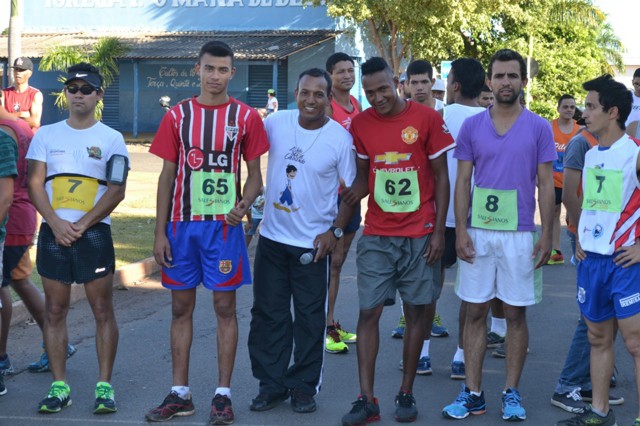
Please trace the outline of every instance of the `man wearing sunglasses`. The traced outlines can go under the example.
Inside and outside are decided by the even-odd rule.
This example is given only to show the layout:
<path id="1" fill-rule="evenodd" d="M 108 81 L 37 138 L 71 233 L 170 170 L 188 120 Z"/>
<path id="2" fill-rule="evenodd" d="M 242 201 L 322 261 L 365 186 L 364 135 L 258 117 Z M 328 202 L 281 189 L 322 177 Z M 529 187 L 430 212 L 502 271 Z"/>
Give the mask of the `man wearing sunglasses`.
<path id="1" fill-rule="evenodd" d="M 121 134 L 95 119 L 96 106 L 103 97 L 103 79 L 96 67 L 86 63 L 69 67 L 64 89 L 70 118 L 54 124 L 43 126 L 36 134 L 27 153 L 29 194 L 32 202 L 43 218 L 39 234 L 36 264 L 42 279 L 46 302 L 44 335 L 53 381 L 48 394 L 37 406 L 40 413 L 54 413 L 71 404 L 70 388 L 66 380 L 66 362 L 68 338 L 66 319 L 69 308 L 71 283 L 83 283 L 96 322 L 96 344 L 99 368 L 99 376 L 95 391 L 94 414 L 112 413 L 116 411 L 114 392 L 110 383 L 118 342 L 118 331 L 112 303 L 112 291 L 115 260 L 109 215 L 124 198 L 129 161 L 127 150 Z"/>
<path id="2" fill-rule="evenodd" d="M 14 116 L 24 120 L 34 131 L 40 127 L 43 103 L 43 95 L 39 90 L 29 85 L 29 80 L 33 73 L 33 63 L 28 57 L 20 57 L 15 60 L 13 65 L 14 85 L 2 90 L 2 103 L 5 110 Z"/>

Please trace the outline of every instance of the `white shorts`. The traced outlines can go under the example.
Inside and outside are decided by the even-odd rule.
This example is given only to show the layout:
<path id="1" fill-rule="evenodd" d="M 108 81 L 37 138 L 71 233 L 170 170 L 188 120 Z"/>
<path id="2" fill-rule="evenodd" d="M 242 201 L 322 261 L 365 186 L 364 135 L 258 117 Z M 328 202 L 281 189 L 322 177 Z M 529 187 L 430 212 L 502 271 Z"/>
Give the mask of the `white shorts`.
<path id="1" fill-rule="evenodd" d="M 542 298 L 542 268 L 534 269 L 533 249 L 538 237 L 536 232 L 513 231 L 493 231 L 475 228 L 469 228 L 468 233 L 474 245 L 475 257 L 472 264 L 464 261 L 458 261 L 458 272 L 455 287 L 456 294 L 464 301 L 472 303 L 485 303 L 496 297 L 508 304 L 514 306 L 529 306 L 540 302 Z"/>

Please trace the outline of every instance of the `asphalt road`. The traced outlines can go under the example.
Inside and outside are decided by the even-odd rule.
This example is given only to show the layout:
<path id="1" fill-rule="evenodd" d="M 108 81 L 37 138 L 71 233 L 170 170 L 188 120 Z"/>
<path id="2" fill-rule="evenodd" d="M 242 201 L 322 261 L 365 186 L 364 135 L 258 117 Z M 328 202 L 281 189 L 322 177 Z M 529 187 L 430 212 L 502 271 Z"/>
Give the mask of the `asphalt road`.
<path id="1" fill-rule="evenodd" d="M 36 411 L 38 401 L 46 395 L 51 379 L 50 374 L 32 374 L 25 367 L 39 355 L 41 337 L 37 326 L 19 325 L 12 328 L 9 345 L 9 353 L 18 373 L 5 379 L 9 394 L 0 397 L 0 425 L 56 425 L 144 424 L 144 412 L 163 401 L 171 386 L 171 367 L 169 341 L 170 294 L 159 287 L 156 276 L 139 285 L 131 286 L 128 291 L 115 291 L 115 303 L 120 330 L 120 343 L 113 379 L 119 411 L 114 415 L 98 416 L 92 415 L 93 391 L 97 377 L 93 319 L 85 299 L 71 307 L 68 321 L 70 340 L 79 350 L 68 362 L 68 380 L 72 389 L 73 405 L 56 415 L 39 415 Z M 569 414 L 550 405 L 549 400 L 562 365 L 578 316 L 574 293 L 575 270 L 571 265 L 544 267 L 544 297 L 541 304 L 529 309 L 530 350 L 520 387 L 528 416 L 527 425 L 552 425 Z M 240 340 L 232 388 L 236 425 L 339 425 L 342 415 L 349 410 L 359 391 L 355 348 L 343 355 L 326 354 L 322 390 L 317 397 L 318 411 L 312 414 L 294 414 L 287 402 L 268 412 L 255 413 L 248 410 L 249 401 L 257 394 L 257 383 L 251 374 L 246 344 L 252 300 L 251 286 L 246 286 L 238 291 L 238 314 L 240 329 Z M 452 292 L 455 268 L 447 271 L 447 279 L 438 310 L 453 336 L 433 340 L 431 348 L 434 375 L 417 378 L 414 390 L 420 411 L 417 424 L 430 425 L 448 425 L 454 421 L 441 418 L 441 408 L 453 401 L 459 390 L 460 382 L 449 379 L 449 365 L 456 346 L 458 300 Z M 172 419 L 175 424 L 206 425 L 216 380 L 216 326 L 211 295 L 201 288 L 196 310 L 190 378 L 197 411 L 194 416 Z M 377 365 L 376 393 L 380 401 L 382 414 L 380 425 L 393 425 L 394 398 L 402 376 L 398 366 L 401 355 L 402 341 L 389 337 L 398 320 L 399 307 L 385 308 L 380 325 L 381 345 Z M 484 366 L 484 386 L 488 407 L 487 414 L 459 421 L 478 426 L 502 424 L 500 413 L 500 393 L 505 381 L 504 360 L 492 358 L 488 350 Z M 632 361 L 619 338 L 617 342 L 619 383 L 614 392 L 625 396 L 626 404 L 615 408 L 619 425 L 631 424 L 637 411 Z M 355 279 L 355 250 L 353 247 L 345 267 L 336 314 L 346 329 L 354 330 L 357 319 L 357 295 Z"/>

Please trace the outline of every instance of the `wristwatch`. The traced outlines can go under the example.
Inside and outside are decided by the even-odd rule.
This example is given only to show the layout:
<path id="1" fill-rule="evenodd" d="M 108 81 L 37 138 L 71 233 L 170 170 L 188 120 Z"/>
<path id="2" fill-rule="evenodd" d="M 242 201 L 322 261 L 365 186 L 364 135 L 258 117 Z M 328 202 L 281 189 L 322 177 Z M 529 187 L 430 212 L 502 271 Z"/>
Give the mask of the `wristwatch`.
<path id="1" fill-rule="evenodd" d="M 337 239 L 341 239 L 344 234 L 343 230 L 342 229 L 338 227 L 333 226 L 329 228 L 331 229 L 330 230 L 336 238 Z"/>

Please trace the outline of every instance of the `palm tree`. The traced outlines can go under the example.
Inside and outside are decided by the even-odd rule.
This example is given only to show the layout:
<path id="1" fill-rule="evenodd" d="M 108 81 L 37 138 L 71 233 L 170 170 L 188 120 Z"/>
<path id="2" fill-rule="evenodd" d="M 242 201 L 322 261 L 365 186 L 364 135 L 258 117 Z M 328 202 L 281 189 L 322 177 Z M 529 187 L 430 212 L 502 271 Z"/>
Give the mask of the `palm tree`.
<path id="1" fill-rule="evenodd" d="M 19 16 L 20 0 L 11 0 L 11 5 L 9 27 L 9 34 L 8 39 L 9 43 L 8 50 L 8 61 L 9 65 L 13 65 L 15 59 L 21 55 L 21 24 Z M 13 85 L 14 81 L 13 73 L 8 73 L 9 86 Z"/>
<path id="2" fill-rule="evenodd" d="M 104 79 L 103 88 L 107 88 L 119 73 L 118 58 L 122 57 L 130 49 L 122 41 L 115 37 L 104 37 L 97 40 L 95 44 L 88 46 L 57 46 L 50 49 L 43 57 L 39 66 L 40 70 L 45 71 L 55 71 L 66 72 L 70 66 L 81 62 L 87 62 L 99 68 Z M 66 98 L 63 91 L 55 92 L 56 96 L 55 105 L 62 109 L 66 109 Z M 96 109 L 96 118 L 101 120 L 103 105 L 101 100 Z M 64 82 L 66 77 L 61 75 L 57 80 Z"/>

